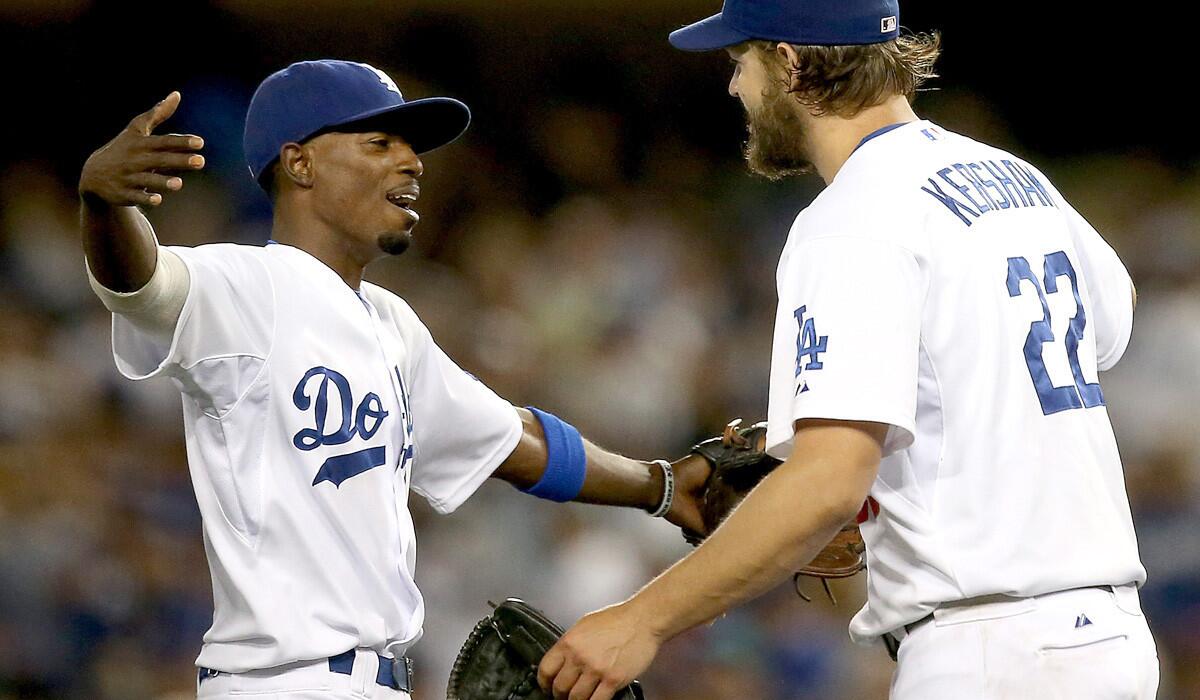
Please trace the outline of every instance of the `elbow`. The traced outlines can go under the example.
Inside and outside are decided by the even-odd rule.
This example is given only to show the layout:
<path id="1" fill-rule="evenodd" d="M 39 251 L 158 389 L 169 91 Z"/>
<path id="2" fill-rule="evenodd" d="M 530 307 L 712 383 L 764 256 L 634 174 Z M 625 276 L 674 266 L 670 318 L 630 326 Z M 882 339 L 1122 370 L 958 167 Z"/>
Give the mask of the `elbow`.
<path id="1" fill-rule="evenodd" d="M 835 500 L 829 511 L 830 525 L 841 526 L 857 517 L 860 512 L 867 497 L 867 491 L 855 491 Z"/>
<path id="2" fill-rule="evenodd" d="M 813 494 L 818 505 L 820 525 L 829 528 L 840 527 L 855 518 L 859 512 L 878 473 L 886 436 L 890 426 L 884 423 L 808 419 L 797 422 L 791 461 L 801 467 L 797 472 L 804 475 L 806 491 Z"/>
<path id="3" fill-rule="evenodd" d="M 878 461 L 871 464 L 862 464 L 853 469 L 843 478 L 833 482 L 828 498 L 826 512 L 829 526 L 841 526 L 857 517 L 869 495 L 870 488 L 878 472 Z"/>
<path id="4" fill-rule="evenodd" d="M 836 530 L 855 519 L 861 510 L 867 497 L 872 479 L 856 478 L 842 475 L 835 477 L 832 471 L 828 477 L 797 486 L 792 492 L 806 492 L 811 495 L 805 501 L 805 509 L 807 517 L 796 520 L 796 536 L 802 540 L 813 531 Z"/>
<path id="5" fill-rule="evenodd" d="M 528 409 L 514 407 L 522 425 L 522 434 L 512 453 L 494 471 L 491 476 L 507 482 L 520 489 L 526 489 L 536 484 L 543 475 L 547 461 L 547 451 L 543 432 L 535 416 Z"/>

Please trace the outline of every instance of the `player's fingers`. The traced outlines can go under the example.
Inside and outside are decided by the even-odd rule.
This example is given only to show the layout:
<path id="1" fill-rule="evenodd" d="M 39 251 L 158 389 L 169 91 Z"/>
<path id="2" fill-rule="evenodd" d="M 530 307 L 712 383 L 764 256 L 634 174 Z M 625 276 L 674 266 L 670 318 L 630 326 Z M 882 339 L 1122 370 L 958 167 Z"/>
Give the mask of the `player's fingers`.
<path id="1" fill-rule="evenodd" d="M 569 693 L 568 700 L 589 700 L 593 695 L 601 680 L 600 675 L 589 672 L 584 672 L 578 679 Z"/>
<path id="2" fill-rule="evenodd" d="M 205 164 L 205 157 L 199 154 L 180 152 L 161 151 L 146 155 L 138 160 L 139 165 L 146 169 L 161 170 L 185 171 L 200 170 Z"/>
<path id="3" fill-rule="evenodd" d="M 190 134 L 167 134 L 148 137 L 146 144 L 149 149 L 164 151 L 181 151 L 198 150 L 204 147 L 204 141 L 202 137 Z"/>
<path id="4" fill-rule="evenodd" d="M 553 695 L 556 700 L 567 700 L 569 693 L 582 674 L 582 669 L 573 663 L 569 663 L 561 669 L 555 677 L 552 685 Z"/>
<path id="5" fill-rule="evenodd" d="M 538 668 L 538 682 L 543 691 L 549 692 L 553 681 L 555 677 L 561 669 L 565 662 L 565 656 L 559 647 L 555 646 L 548 651 L 544 656 Z"/>
<path id="6" fill-rule="evenodd" d="M 173 115 L 181 100 L 181 96 L 178 91 L 174 91 L 150 109 L 134 118 L 129 125 L 131 129 L 142 135 L 148 135 L 161 123 Z"/>
<path id="7" fill-rule="evenodd" d="M 602 679 L 588 700 L 612 700 L 620 686 L 617 682 L 609 679 Z"/>
<path id="8" fill-rule="evenodd" d="M 177 191 L 183 187 L 183 180 L 177 176 L 171 176 L 150 172 L 132 173 L 128 178 L 129 183 L 138 188 L 146 190 L 152 193 L 159 193 L 171 191 Z"/>
<path id="9" fill-rule="evenodd" d="M 139 206 L 156 207 L 164 200 L 161 194 L 138 189 L 125 190 L 124 196 L 125 200 L 125 204 Z"/>

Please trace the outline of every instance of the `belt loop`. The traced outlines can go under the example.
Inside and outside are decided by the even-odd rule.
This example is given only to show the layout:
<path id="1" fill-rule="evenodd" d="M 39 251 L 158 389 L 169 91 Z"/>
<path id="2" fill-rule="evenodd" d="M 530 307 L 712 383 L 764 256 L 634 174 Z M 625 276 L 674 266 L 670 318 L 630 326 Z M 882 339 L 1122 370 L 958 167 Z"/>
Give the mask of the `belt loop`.
<path id="1" fill-rule="evenodd" d="M 414 687 L 412 660 L 407 657 L 392 659 L 382 656 L 369 649 L 356 649 L 328 658 L 328 665 L 330 672 L 350 676 L 349 684 L 352 689 L 361 694 L 366 693 L 368 686 L 380 685 L 403 691 L 411 694 Z M 367 657 L 373 657 L 373 663 L 367 663 Z"/>
<path id="2" fill-rule="evenodd" d="M 1118 608 L 1129 614 L 1136 615 L 1142 615 L 1143 613 L 1140 602 L 1140 596 L 1136 584 L 1131 584 L 1133 583 L 1119 586 L 1111 586 L 1111 593 Z"/>
<path id="3" fill-rule="evenodd" d="M 355 649 L 354 654 L 354 662 L 350 678 L 350 685 L 352 692 L 370 697 L 373 693 L 368 693 L 375 685 L 375 679 L 378 665 L 377 656 L 373 650 L 365 649 Z"/>

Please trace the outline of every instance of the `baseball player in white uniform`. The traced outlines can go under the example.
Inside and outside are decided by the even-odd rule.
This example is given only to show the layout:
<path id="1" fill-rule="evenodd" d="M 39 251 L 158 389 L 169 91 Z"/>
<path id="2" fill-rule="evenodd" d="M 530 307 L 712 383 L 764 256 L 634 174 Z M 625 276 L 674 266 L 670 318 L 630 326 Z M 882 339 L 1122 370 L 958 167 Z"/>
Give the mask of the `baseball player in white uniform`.
<path id="1" fill-rule="evenodd" d="M 204 166 L 199 136 L 153 134 L 181 101 L 174 92 L 89 158 L 80 176 L 81 222 L 89 276 L 98 295 L 113 312 L 113 345 L 117 368 L 131 380 L 167 375 L 182 392 L 189 465 L 200 509 L 215 598 L 215 615 L 197 661 L 200 698 L 251 694 L 283 698 L 405 698 L 412 688 L 412 669 L 404 654 L 421 636 L 425 607 L 413 579 L 417 550 L 407 500 L 410 488 L 443 513 L 453 512 L 490 475 L 544 498 L 642 507 L 686 527 L 701 527 L 694 496 L 709 469 L 701 458 L 641 463 L 597 449 L 564 421 L 537 409 L 516 409 L 449 360 L 411 309 L 397 296 L 361 279 L 367 262 L 405 250 L 418 217 L 414 209 L 423 167 L 417 154 L 453 141 L 469 124 L 467 106 L 446 97 L 406 102 L 389 76 L 366 64 L 328 60 L 296 63 L 263 81 L 247 113 L 244 144 L 252 175 L 272 196 L 275 212 L 272 242 L 264 246 L 160 247 L 138 205 L 153 207 L 184 184 L 178 174 Z"/>
<path id="2" fill-rule="evenodd" d="M 932 73 L 939 37 L 900 35 L 896 0 L 726 0 L 722 13 L 673 33 L 670 42 L 684 50 L 726 49 L 737 65 L 729 88 L 748 110 L 750 166 L 771 178 L 815 168 L 828 186 L 796 219 L 781 253 L 768 411 L 767 450 L 784 461 L 703 545 L 626 602 L 583 618 L 542 661 L 540 681 L 560 698 L 601 700 L 646 668 L 662 642 L 768 589 L 809 560 L 856 511 L 867 548 L 867 601 L 849 626 L 855 642 L 884 644 L 898 661 L 890 696 L 898 700 L 1149 699 L 1156 695 L 1159 659 L 1137 597 L 1146 575 L 1139 559 L 1120 460 L 1097 374 L 1118 362 L 1130 338 L 1135 297 L 1130 278 L 1115 252 L 1038 170 L 1020 158 L 919 119 L 909 104 L 915 88 Z"/>

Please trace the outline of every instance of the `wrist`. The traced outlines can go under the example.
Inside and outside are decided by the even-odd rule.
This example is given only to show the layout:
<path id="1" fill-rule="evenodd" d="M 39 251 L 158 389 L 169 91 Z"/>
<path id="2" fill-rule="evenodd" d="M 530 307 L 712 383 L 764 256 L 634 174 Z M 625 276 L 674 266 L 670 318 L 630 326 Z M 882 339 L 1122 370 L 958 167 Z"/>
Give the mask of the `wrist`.
<path id="1" fill-rule="evenodd" d="M 649 478 L 641 500 L 641 508 L 649 513 L 655 512 L 661 502 L 663 493 L 664 476 L 660 467 L 655 462 L 642 462 L 643 467 L 646 471 Z"/>
<path id="2" fill-rule="evenodd" d="M 78 195 L 82 204 L 89 209 L 96 210 L 100 210 L 109 208 L 108 203 L 96 192 L 87 188 L 81 181 L 78 191 Z"/>
<path id="3" fill-rule="evenodd" d="M 653 595 L 648 585 L 647 587 L 624 602 L 622 606 L 635 621 L 637 625 L 659 641 L 664 642 L 668 640 L 667 627 L 664 620 L 666 609 L 652 601 Z"/>
<path id="4" fill-rule="evenodd" d="M 664 517 L 672 510 L 675 494 L 675 479 L 672 465 L 665 460 L 653 460 L 650 464 L 652 480 L 652 492 L 657 493 L 657 497 L 652 497 L 651 506 L 647 509 L 652 517 Z"/>

